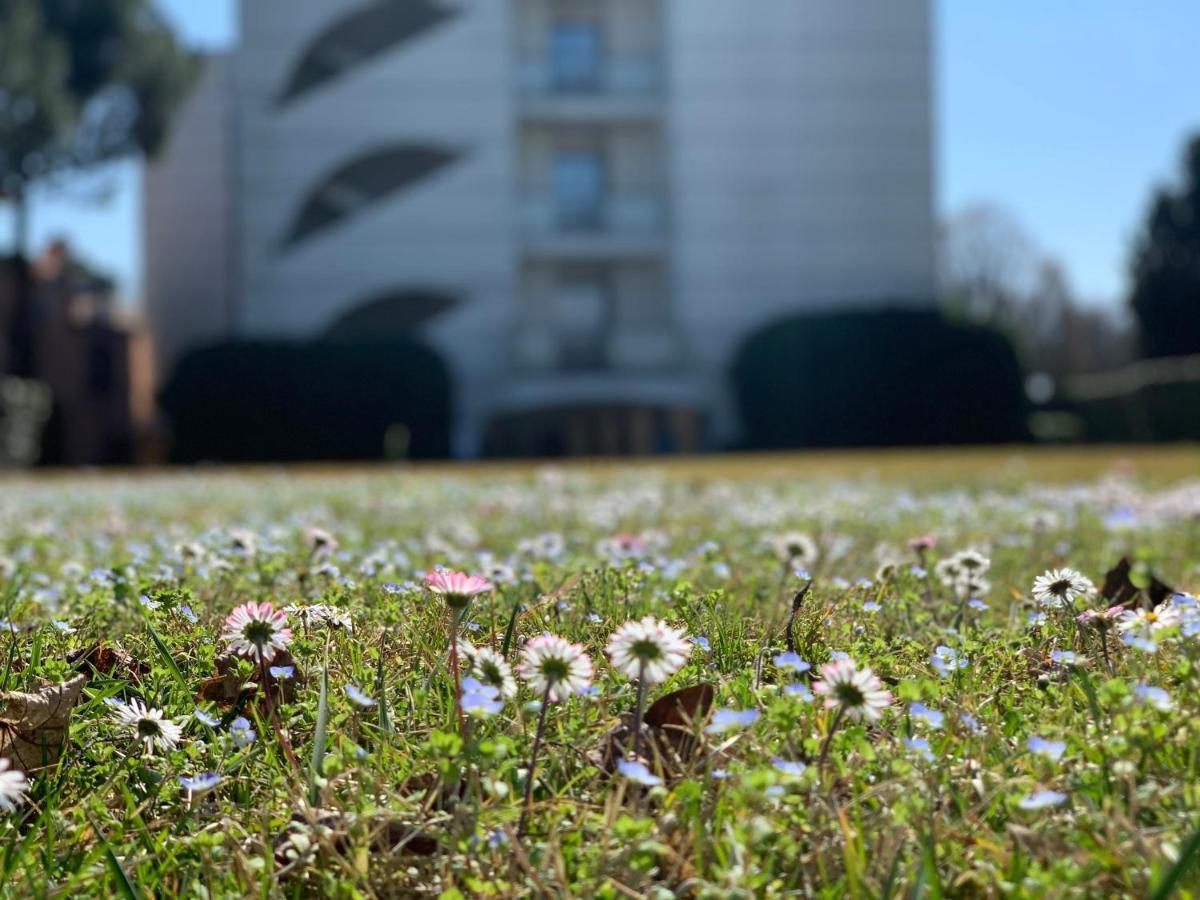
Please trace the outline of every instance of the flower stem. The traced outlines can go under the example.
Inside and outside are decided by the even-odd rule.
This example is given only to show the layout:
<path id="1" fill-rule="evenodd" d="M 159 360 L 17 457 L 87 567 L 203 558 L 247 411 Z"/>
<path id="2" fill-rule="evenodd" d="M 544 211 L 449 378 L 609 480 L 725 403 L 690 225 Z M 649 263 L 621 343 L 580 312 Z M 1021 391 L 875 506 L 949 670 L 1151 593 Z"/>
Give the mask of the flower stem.
<path id="1" fill-rule="evenodd" d="M 839 706 L 823 743 L 817 765 L 818 773 L 823 772 L 825 763 L 826 762 L 832 739 L 841 721 L 845 711 L 845 707 Z"/>
<path id="2" fill-rule="evenodd" d="M 637 685 L 633 743 L 633 759 L 640 759 L 640 748 L 643 723 L 643 711 L 645 695 L 645 661 L 640 661 L 639 666 L 639 672 Z"/>
<path id="3" fill-rule="evenodd" d="M 548 684 L 541 700 L 541 706 L 527 773 L 522 813 L 518 824 L 517 833 L 518 837 L 524 835 L 529 812 L 531 804 L 536 764 L 544 729 L 549 702 L 549 694 L 553 684 Z"/>
<path id="4" fill-rule="evenodd" d="M 268 669 L 265 658 L 260 655 L 259 660 L 262 685 L 269 717 L 278 740 L 286 758 L 294 771 L 299 771 L 300 767 L 289 741 L 284 733 L 274 705 Z"/>
<path id="5" fill-rule="evenodd" d="M 467 730 L 466 718 L 461 706 L 461 682 L 457 635 L 458 635 L 459 613 L 455 610 L 451 610 L 450 643 L 450 655 L 452 674 L 454 686 L 454 707 L 460 730 L 465 742 Z"/>

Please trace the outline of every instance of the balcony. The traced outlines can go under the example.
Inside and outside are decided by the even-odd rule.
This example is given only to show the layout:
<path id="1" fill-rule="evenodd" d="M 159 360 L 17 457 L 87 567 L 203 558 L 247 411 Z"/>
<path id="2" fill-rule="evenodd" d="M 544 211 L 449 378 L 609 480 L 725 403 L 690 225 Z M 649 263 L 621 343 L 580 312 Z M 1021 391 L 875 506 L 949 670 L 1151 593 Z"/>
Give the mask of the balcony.
<path id="1" fill-rule="evenodd" d="M 665 251 L 666 205 L 664 191 L 656 190 L 609 192 L 583 202 L 576 198 L 558 196 L 549 191 L 526 192 L 520 203 L 520 227 L 526 252 L 547 256 L 611 258 L 658 255 Z"/>
<path id="2" fill-rule="evenodd" d="M 673 328 L 666 321 L 616 324 L 591 333 L 560 328 L 541 320 L 527 320 L 517 326 L 512 342 L 514 368 L 519 373 L 564 373 L 627 374 L 669 371 L 677 368 L 681 360 L 681 342 Z"/>
<path id="3" fill-rule="evenodd" d="M 565 62 L 548 55 L 521 58 L 517 64 L 517 86 L 521 113 L 526 119 L 567 122 L 586 122 L 653 120 L 661 114 L 661 69 L 659 61 L 653 57 L 606 58 L 591 62 L 584 55 Z"/>

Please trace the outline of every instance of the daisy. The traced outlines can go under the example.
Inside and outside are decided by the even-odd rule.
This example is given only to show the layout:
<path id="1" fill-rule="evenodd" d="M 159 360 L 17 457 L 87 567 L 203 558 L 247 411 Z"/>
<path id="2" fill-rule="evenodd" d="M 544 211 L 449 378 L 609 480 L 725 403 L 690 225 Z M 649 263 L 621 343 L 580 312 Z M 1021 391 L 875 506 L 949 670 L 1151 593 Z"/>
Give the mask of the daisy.
<path id="1" fill-rule="evenodd" d="M 464 610 L 474 596 L 493 590 L 493 584 L 481 575 L 471 575 L 456 571 L 443 569 L 429 572 L 425 578 L 426 586 L 430 592 L 443 598 L 449 608 L 457 611 Z"/>
<path id="2" fill-rule="evenodd" d="M 1148 610 L 1143 609 L 1133 610 L 1125 610 L 1120 616 L 1117 622 L 1117 626 L 1122 632 L 1149 635 L 1178 624 L 1180 620 L 1180 614 L 1175 608 L 1168 604 L 1164 604 L 1156 609 Z"/>
<path id="3" fill-rule="evenodd" d="M 30 786 L 25 774 L 20 771 L 11 768 L 8 758 L 0 757 L 0 811 L 11 812 L 19 805 L 24 802 L 24 795 Z"/>
<path id="4" fill-rule="evenodd" d="M 1044 605 L 1053 607 L 1072 604 L 1076 598 L 1089 596 L 1095 592 L 1095 586 L 1087 577 L 1072 569 L 1063 568 L 1048 571 L 1035 579 L 1032 590 L 1032 596 Z"/>
<path id="5" fill-rule="evenodd" d="M 636 679 L 650 685 L 662 683 L 682 667 L 692 650 L 692 644 L 687 640 L 683 629 L 674 628 L 649 615 L 638 621 L 626 622 L 615 631 L 608 642 L 606 649 L 614 668 L 630 679 Z"/>
<path id="6" fill-rule="evenodd" d="M 794 531 L 780 534 L 771 538 L 770 542 L 778 558 L 784 563 L 790 566 L 810 567 L 816 563 L 819 557 L 819 550 L 815 541 L 808 534 Z"/>
<path id="7" fill-rule="evenodd" d="M 812 685 L 813 692 L 825 697 L 825 707 L 835 708 L 857 720 L 875 721 L 882 717 L 882 712 L 892 701 L 892 694 L 883 688 L 882 684 L 869 668 L 858 669 L 854 662 L 846 657 L 824 664 L 820 670 L 821 679 Z"/>
<path id="8" fill-rule="evenodd" d="M 166 753 L 176 748 L 182 736 L 182 727 L 170 720 L 165 718 L 162 710 L 147 707 L 137 698 L 125 703 L 117 702 L 113 704 L 113 720 L 119 725 L 129 729 L 134 737 L 143 742 L 145 755 L 151 756 L 156 748 Z"/>
<path id="9" fill-rule="evenodd" d="M 470 656 L 472 674 L 478 681 L 499 691 L 500 696 L 505 699 L 515 698 L 517 691 L 517 684 L 510 666 L 501 654 L 486 648 L 478 648 Z"/>
<path id="10" fill-rule="evenodd" d="M 518 667 L 519 673 L 536 693 L 553 702 L 558 702 L 588 687 L 593 676 L 593 665 L 582 645 L 572 643 L 558 636 L 545 633 L 529 640 L 522 650 L 522 660 Z"/>
<path id="11" fill-rule="evenodd" d="M 248 602 L 235 608 L 225 620 L 225 630 L 220 638 L 227 643 L 229 653 L 245 656 L 263 663 L 270 663 L 278 651 L 286 648 L 292 637 L 292 631 L 287 626 L 287 616 L 283 610 L 276 610 L 271 602 L 260 603 Z"/>

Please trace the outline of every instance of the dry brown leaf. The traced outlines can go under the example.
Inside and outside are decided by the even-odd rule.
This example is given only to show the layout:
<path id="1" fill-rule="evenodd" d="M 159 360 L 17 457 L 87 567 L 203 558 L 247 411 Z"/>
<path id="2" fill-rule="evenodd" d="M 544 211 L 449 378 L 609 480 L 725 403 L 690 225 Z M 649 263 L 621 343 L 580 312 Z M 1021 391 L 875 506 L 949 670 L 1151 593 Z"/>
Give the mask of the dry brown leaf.
<path id="1" fill-rule="evenodd" d="M 88 680 L 87 676 L 81 674 L 64 683 L 44 686 L 33 693 L 13 692 L 0 693 L 0 758 L 7 759 L 12 767 L 28 773 L 56 764 L 61 754 L 67 731 L 70 713 Z"/>
<path id="2" fill-rule="evenodd" d="M 711 684 L 701 683 L 663 696 L 649 707 L 643 717 L 643 754 L 651 756 L 655 764 L 652 768 L 660 768 L 670 778 L 690 770 L 708 750 L 702 736 L 696 733 L 709 712 L 715 699 L 715 690 Z M 626 755 L 633 738 L 634 714 L 622 714 L 620 723 L 605 735 L 598 761 L 601 769 L 610 775 L 616 771 L 618 761 Z"/>
<path id="3" fill-rule="evenodd" d="M 1139 597 L 1144 594 L 1149 601 L 1149 608 L 1155 609 L 1175 593 L 1174 589 L 1162 582 L 1151 573 L 1149 583 L 1144 589 L 1136 587 L 1130 578 L 1133 567 L 1128 557 L 1122 557 L 1120 561 L 1106 573 L 1102 594 L 1110 606 L 1120 605 L 1128 609 L 1136 609 L 1140 604 Z"/>
<path id="4" fill-rule="evenodd" d="M 79 648 L 68 653 L 67 660 L 73 667 L 88 666 L 82 673 L 90 678 L 90 670 L 94 670 L 104 675 L 112 677 L 126 677 L 139 684 L 143 677 L 149 673 L 149 666 L 133 657 L 127 651 L 98 642 L 88 647 Z"/>
<path id="5" fill-rule="evenodd" d="M 257 694 L 262 678 L 262 672 L 256 668 L 248 678 L 242 678 L 237 673 L 237 658 L 223 653 L 216 658 L 215 667 L 218 674 L 202 681 L 197 696 L 198 700 L 207 701 L 228 707 L 234 706 L 244 694 L 249 695 Z M 281 649 L 275 656 L 271 666 L 280 667 L 290 666 L 295 670 L 292 679 L 276 679 L 267 674 L 272 691 L 272 698 L 276 704 L 295 702 L 296 685 L 304 679 L 290 652 Z"/>

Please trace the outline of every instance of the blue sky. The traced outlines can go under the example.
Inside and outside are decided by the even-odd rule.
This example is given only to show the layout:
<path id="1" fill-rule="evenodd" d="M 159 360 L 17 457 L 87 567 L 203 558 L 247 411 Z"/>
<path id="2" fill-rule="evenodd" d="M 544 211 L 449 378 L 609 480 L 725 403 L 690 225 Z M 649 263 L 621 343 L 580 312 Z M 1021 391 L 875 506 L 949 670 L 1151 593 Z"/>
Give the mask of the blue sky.
<path id="1" fill-rule="evenodd" d="M 1200 128 L 1200 56 L 1195 41 L 1200 32 L 1200 2 L 1192 0 L 936 0 L 936 51 L 938 208 L 942 215 L 976 202 L 997 203 L 1013 213 L 1042 249 L 1063 262 L 1078 293 L 1090 302 L 1119 305 L 1124 297 L 1127 251 L 1155 186 L 1174 177 L 1184 137 Z M 34 240 L 39 243 L 54 235 L 66 235 L 84 255 L 121 277 L 126 294 L 137 298 L 141 261 L 137 165 L 127 162 L 81 182 L 64 195 L 39 198 L 33 213 Z M 158 0 L 191 44 L 208 48 L 227 47 L 237 35 L 233 0 Z M 0 218 L 0 247 L 9 243 L 10 222 Z"/>

